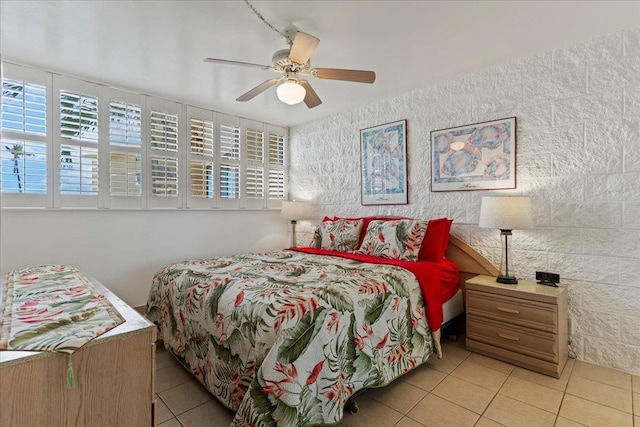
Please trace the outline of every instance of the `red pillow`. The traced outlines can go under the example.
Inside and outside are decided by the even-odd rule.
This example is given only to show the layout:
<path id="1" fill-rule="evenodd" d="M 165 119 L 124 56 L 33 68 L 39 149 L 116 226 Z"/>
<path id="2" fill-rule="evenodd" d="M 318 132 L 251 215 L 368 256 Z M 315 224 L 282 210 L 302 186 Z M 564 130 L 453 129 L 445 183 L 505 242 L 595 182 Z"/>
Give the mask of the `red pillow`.
<path id="1" fill-rule="evenodd" d="M 419 260 L 439 261 L 442 260 L 448 247 L 450 229 L 453 221 L 446 218 L 438 218 L 429 221 L 427 229 L 419 254 Z"/>

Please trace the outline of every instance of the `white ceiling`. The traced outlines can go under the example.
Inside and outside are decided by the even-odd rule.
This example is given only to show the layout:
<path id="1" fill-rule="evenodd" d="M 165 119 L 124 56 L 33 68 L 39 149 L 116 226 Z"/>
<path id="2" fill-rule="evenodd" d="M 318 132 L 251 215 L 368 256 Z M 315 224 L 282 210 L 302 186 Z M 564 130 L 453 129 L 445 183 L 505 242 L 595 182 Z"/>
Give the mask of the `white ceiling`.
<path id="1" fill-rule="evenodd" d="M 288 106 L 276 100 L 275 86 L 245 104 L 236 102 L 236 98 L 260 83 L 277 75 L 271 71 L 202 62 L 203 57 L 213 57 L 269 65 L 274 51 L 287 47 L 283 38 L 265 25 L 243 1 L 16 1 L 0 0 L 0 52 L 3 59 L 182 101 L 226 113 L 285 126 L 290 126 L 429 85 L 433 83 L 535 53 L 573 44 L 600 35 L 640 25 L 640 1 L 251 1 L 267 21 L 280 30 L 291 25 L 322 40 L 311 57 L 312 67 L 374 70 L 378 77 L 373 85 L 310 78 L 310 82 L 324 103 L 311 110 L 303 104 Z"/>

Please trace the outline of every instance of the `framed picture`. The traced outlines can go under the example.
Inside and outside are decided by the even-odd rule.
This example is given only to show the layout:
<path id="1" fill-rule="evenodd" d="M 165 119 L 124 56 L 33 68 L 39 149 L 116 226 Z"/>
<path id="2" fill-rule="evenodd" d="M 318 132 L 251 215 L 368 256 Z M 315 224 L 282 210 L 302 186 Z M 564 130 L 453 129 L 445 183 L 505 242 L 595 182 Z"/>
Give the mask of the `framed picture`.
<path id="1" fill-rule="evenodd" d="M 407 180 L 407 160 L 406 119 L 394 122 L 360 130 L 361 148 L 361 183 L 362 205 L 408 204 Z"/>
<path id="2" fill-rule="evenodd" d="M 516 117 L 508 118 L 434 131 L 431 132 L 431 191 L 483 190 L 494 189 L 512 189 L 516 188 L 515 152 L 516 148 Z"/>

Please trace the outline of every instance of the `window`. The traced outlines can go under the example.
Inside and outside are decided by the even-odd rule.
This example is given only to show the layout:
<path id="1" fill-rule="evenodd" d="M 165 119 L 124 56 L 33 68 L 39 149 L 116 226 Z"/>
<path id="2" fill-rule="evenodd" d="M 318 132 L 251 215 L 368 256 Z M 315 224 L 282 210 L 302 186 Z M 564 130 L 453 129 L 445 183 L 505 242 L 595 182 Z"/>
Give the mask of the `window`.
<path id="1" fill-rule="evenodd" d="M 249 199 L 257 199 L 262 200 L 264 197 L 264 172 L 263 168 L 259 167 L 251 166 L 247 166 L 246 171 L 246 197 Z"/>
<path id="2" fill-rule="evenodd" d="M 124 197 L 141 197 L 142 193 L 142 109 L 140 105 L 119 100 L 109 100 L 109 196 Z"/>
<path id="3" fill-rule="evenodd" d="M 191 118 L 190 123 L 190 173 L 191 197 L 212 199 L 214 196 L 214 181 L 213 177 L 214 167 L 214 124 L 213 120 L 208 120 Z"/>
<path id="4" fill-rule="evenodd" d="M 3 99 L 2 108 L 2 126 L 3 130 L 38 135 L 46 135 L 46 86 L 10 79 L 5 79 L 2 83 L 2 95 Z"/>
<path id="5" fill-rule="evenodd" d="M 180 104 L 155 98 L 149 98 L 147 104 L 149 111 L 149 131 L 150 175 L 150 192 L 152 199 L 152 207 L 182 207 L 179 188 L 180 181 L 179 152 L 179 118 L 181 111 Z"/>
<path id="6" fill-rule="evenodd" d="M 152 175 L 151 179 L 152 185 L 152 194 L 155 196 L 177 197 L 178 193 L 178 161 L 174 158 L 163 156 L 152 156 L 151 160 L 152 164 Z"/>
<path id="7" fill-rule="evenodd" d="M 239 120 L 227 117 L 223 117 L 218 127 L 220 152 L 219 157 L 219 178 L 221 205 L 223 207 L 240 207 L 239 203 L 240 197 L 240 131 Z"/>
<path id="8" fill-rule="evenodd" d="M 22 67 L 8 65 L 5 69 L 6 78 L 2 82 L 2 120 L 1 124 L 2 140 L 0 147 L 0 190 L 3 194 L 5 205 L 29 206 L 47 205 L 46 197 L 48 189 L 48 156 L 47 137 L 50 132 L 47 111 L 47 97 L 50 80 L 46 73 L 25 69 L 23 74 Z"/>
<path id="9" fill-rule="evenodd" d="M 285 194 L 286 161 L 285 156 L 285 129 L 207 110 L 170 101 L 13 64 L 4 63 L 1 100 L 0 189 L 3 207 L 165 208 L 261 208 L 278 207 Z"/>
<path id="10" fill-rule="evenodd" d="M 46 86 L 15 80 L 5 79 L 2 83 L 2 128 L 3 132 L 14 134 L 21 139 L 4 139 L 2 149 L 2 191 L 9 193 L 46 193 L 46 145 L 27 139 L 30 135 L 46 136 Z"/>
<path id="11" fill-rule="evenodd" d="M 27 140 L 13 140 L 8 139 L 3 139 L 1 160 L 2 158 L 2 193 L 46 194 L 47 188 L 47 173 L 46 146 L 40 143 Z"/>
<path id="12" fill-rule="evenodd" d="M 279 204 L 285 197 L 285 141 L 284 130 L 272 126 L 268 126 L 268 155 L 267 168 L 268 166 L 267 200 L 268 206 Z"/>
<path id="13" fill-rule="evenodd" d="M 62 76 L 54 76 L 53 80 L 57 107 L 53 150 L 55 154 L 54 173 L 56 188 L 54 195 L 54 203 L 60 206 L 70 206 L 97 207 L 100 187 L 100 167 L 99 148 L 98 144 L 100 127 L 99 110 L 99 96 L 102 92 L 102 86 Z"/>
<path id="14" fill-rule="evenodd" d="M 247 199 L 253 199 L 264 200 L 264 133 L 265 132 L 247 127 L 245 136 L 246 138 L 246 175 L 245 195 Z"/>

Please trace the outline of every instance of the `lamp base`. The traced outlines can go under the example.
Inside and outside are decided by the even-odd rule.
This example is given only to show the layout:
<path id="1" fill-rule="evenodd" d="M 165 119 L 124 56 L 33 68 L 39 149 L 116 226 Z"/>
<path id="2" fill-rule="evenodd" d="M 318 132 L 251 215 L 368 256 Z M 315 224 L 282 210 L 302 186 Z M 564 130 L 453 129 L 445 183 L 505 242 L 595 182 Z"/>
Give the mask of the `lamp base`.
<path id="1" fill-rule="evenodd" d="M 508 276 L 500 275 L 502 276 L 498 276 L 496 280 L 498 283 L 507 284 L 517 284 L 518 282 L 517 278 L 513 276 Z"/>

